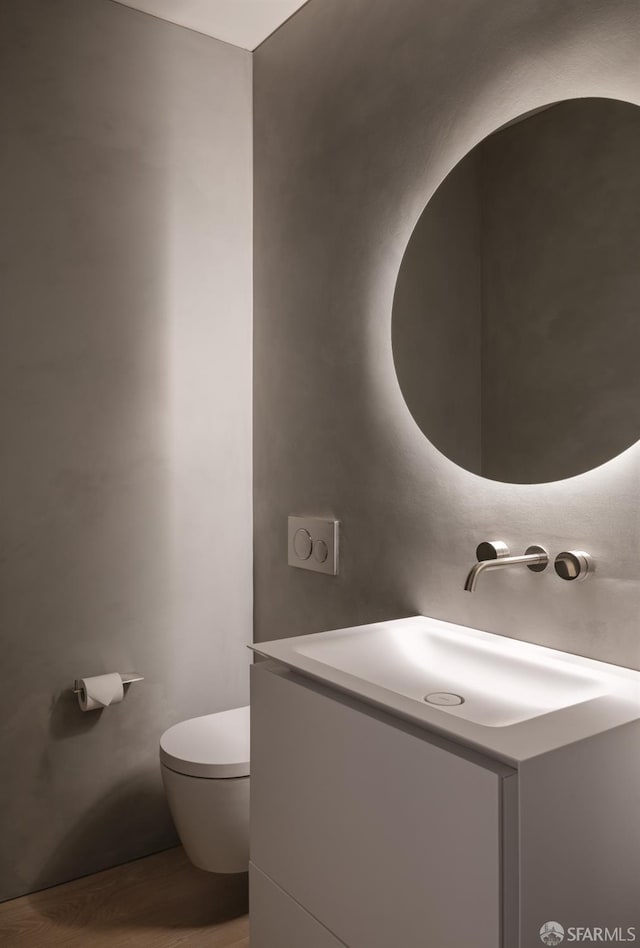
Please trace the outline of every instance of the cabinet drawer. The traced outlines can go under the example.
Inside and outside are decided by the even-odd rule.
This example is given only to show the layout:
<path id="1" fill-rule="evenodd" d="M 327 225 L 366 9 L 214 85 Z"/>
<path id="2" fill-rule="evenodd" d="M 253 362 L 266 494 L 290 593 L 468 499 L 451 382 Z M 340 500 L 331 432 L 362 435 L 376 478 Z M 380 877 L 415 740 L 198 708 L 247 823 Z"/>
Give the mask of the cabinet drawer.
<path id="1" fill-rule="evenodd" d="M 252 668 L 251 858 L 254 863 L 350 948 L 426 948 L 497 948 L 501 945 L 503 778 L 514 774 L 510 769 L 461 752 L 425 732 L 287 673 L 262 664 Z"/>
<path id="2" fill-rule="evenodd" d="M 251 864 L 250 871 L 251 941 L 251 948 L 345 948 L 328 931 L 258 869 Z"/>

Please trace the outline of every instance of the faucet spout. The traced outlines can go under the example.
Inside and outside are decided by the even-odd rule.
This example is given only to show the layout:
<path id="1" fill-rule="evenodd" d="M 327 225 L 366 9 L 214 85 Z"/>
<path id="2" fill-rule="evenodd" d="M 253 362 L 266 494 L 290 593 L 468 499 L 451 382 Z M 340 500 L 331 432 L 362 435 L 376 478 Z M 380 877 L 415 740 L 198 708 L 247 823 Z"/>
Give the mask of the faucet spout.
<path id="1" fill-rule="evenodd" d="M 490 559 L 482 559 L 471 568 L 464 585 L 465 591 L 474 592 L 480 575 L 484 572 L 514 566 L 526 566 L 533 571 L 539 572 L 545 569 L 549 561 L 549 553 L 540 546 L 530 546 L 524 554 L 519 556 L 501 556 Z"/>

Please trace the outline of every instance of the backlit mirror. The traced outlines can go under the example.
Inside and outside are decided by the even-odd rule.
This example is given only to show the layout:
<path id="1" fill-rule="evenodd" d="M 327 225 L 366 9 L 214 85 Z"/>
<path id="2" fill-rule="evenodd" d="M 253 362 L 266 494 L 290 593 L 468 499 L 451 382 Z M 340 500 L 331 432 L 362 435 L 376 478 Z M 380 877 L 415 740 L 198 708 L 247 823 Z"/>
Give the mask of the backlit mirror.
<path id="1" fill-rule="evenodd" d="M 488 479 L 516 483 L 550 482 L 582 473 L 611 459 L 640 439 L 640 107 L 599 97 L 560 102 L 513 121 L 482 141 L 453 169 L 434 194 L 417 223 L 401 264 L 393 305 L 392 334 L 395 368 L 407 406 L 427 438 L 453 462 Z"/>

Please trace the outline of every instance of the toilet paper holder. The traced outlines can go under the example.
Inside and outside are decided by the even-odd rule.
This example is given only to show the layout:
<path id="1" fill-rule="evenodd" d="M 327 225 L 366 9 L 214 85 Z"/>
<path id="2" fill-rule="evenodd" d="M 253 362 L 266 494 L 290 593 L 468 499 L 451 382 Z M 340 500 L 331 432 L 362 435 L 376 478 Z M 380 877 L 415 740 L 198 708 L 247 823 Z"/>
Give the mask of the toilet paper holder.
<path id="1" fill-rule="evenodd" d="M 143 681 L 144 677 L 135 673 L 131 673 L 125 674 L 119 673 L 124 686 L 134 682 Z M 81 693 L 82 691 L 79 680 L 75 678 L 72 693 L 77 695 Z"/>

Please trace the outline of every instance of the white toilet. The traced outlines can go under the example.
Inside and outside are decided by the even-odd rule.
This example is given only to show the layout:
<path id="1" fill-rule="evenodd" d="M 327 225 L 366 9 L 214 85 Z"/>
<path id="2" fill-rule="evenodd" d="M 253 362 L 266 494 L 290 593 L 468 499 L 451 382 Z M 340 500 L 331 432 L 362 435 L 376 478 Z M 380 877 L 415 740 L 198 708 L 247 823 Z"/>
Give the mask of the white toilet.
<path id="1" fill-rule="evenodd" d="M 168 729 L 160 738 L 160 757 L 163 782 L 173 820 L 187 855 L 194 865 L 208 871 L 220 873 L 235 873 L 248 871 L 249 850 L 250 708 L 246 706 L 184 721 Z"/>

